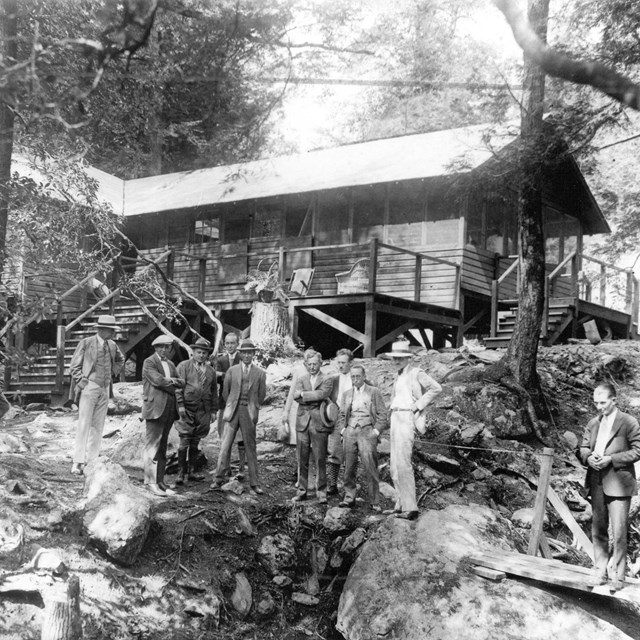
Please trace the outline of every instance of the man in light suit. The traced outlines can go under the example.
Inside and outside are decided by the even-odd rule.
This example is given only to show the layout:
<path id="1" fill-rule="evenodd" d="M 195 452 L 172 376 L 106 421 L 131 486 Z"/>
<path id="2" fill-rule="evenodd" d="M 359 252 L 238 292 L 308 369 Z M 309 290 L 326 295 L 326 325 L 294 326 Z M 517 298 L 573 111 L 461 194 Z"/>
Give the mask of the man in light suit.
<path id="1" fill-rule="evenodd" d="M 98 457 L 113 377 L 119 375 L 125 360 L 124 356 L 113 340 L 117 327 L 114 315 L 100 315 L 96 325 L 97 331 L 95 335 L 81 340 L 77 345 L 70 364 L 71 383 L 70 396 L 79 407 L 74 456 L 71 474 L 82 475 L 85 464 Z"/>
<path id="2" fill-rule="evenodd" d="M 386 355 L 392 359 L 397 373 L 397 377 L 393 388 L 390 409 L 390 471 L 397 497 L 396 505 L 393 511 L 397 517 L 410 520 L 416 519 L 419 514 L 417 504 L 414 473 L 411 459 L 416 429 L 423 434 L 425 427 L 425 409 L 442 391 L 440 384 L 423 371 L 410 365 L 413 355 L 410 350 L 408 341 L 398 340 L 392 344 L 392 350 Z"/>
<path id="3" fill-rule="evenodd" d="M 640 426 L 634 417 L 616 409 L 616 390 L 610 383 L 602 383 L 594 391 L 593 398 L 599 415 L 588 423 L 582 441 L 579 454 L 583 464 L 588 466 L 585 485 L 592 502 L 592 535 L 594 550 L 595 573 L 590 585 L 595 586 L 608 582 L 607 567 L 609 560 L 609 521 L 611 521 L 613 536 L 613 573 L 608 587 L 613 593 L 623 588 L 626 564 L 628 515 L 632 496 L 637 493 L 634 463 L 640 459 Z"/>
<path id="4" fill-rule="evenodd" d="M 218 406 L 218 393 L 216 379 L 216 371 L 206 362 L 212 348 L 208 340 L 200 338 L 192 345 L 193 357 L 179 363 L 177 369 L 178 376 L 184 381 L 185 387 L 176 389 L 176 398 L 180 419 L 174 424 L 180 439 L 178 451 L 178 475 L 176 485 L 184 484 L 185 480 L 203 481 L 205 476 L 195 473 L 195 467 L 199 451 L 199 441 L 209 434 L 212 417 Z"/>
<path id="5" fill-rule="evenodd" d="M 241 363 L 240 351 L 238 351 L 239 341 L 238 335 L 230 331 L 225 338 L 224 343 L 226 353 L 218 357 L 215 364 L 219 395 L 218 401 L 217 429 L 220 442 L 222 442 L 224 431 L 224 424 L 223 415 L 225 404 L 223 396 L 224 380 L 226 373 L 231 367 Z M 237 480 L 243 480 L 244 468 L 246 459 L 244 443 L 241 431 L 237 431 L 236 440 L 239 458 Z"/>
<path id="6" fill-rule="evenodd" d="M 224 425 L 224 432 L 216 470 L 216 479 L 211 488 L 218 489 L 223 485 L 228 474 L 231 450 L 237 431 L 241 431 L 245 447 L 251 493 L 259 495 L 264 493 L 259 484 L 256 447 L 256 427 L 259 415 L 259 409 L 266 396 L 266 372 L 253 363 L 256 348 L 251 340 L 243 340 L 239 347 L 242 363 L 230 368 L 225 375 L 223 393 L 225 407 L 223 415 Z"/>
<path id="7" fill-rule="evenodd" d="M 156 353 L 144 360 L 142 373 L 143 385 L 143 398 L 142 419 L 146 419 L 146 433 L 144 453 L 144 482 L 151 493 L 160 497 L 165 497 L 176 494 L 163 483 L 166 463 L 166 451 L 169 432 L 174 422 L 178 418 L 176 390 L 184 386 L 184 382 L 178 375 L 176 367 L 168 357 L 173 344 L 173 338 L 163 334 L 155 339 L 152 343 Z"/>
<path id="8" fill-rule="evenodd" d="M 323 374 L 320 370 L 322 362 L 321 354 L 313 350 L 308 350 L 305 355 L 305 359 L 307 371 L 298 377 L 293 397 L 298 403 L 298 407 L 296 419 L 297 441 L 297 449 L 299 468 L 298 492 L 292 501 L 299 502 L 307 499 L 309 457 L 313 448 L 316 466 L 316 495 L 319 503 L 327 504 L 326 488 L 327 484 L 326 471 L 327 446 L 329 433 L 333 430 L 333 426 L 326 426 L 322 420 L 320 409 L 321 402 L 330 395 L 333 385 L 332 378 Z"/>
<path id="9" fill-rule="evenodd" d="M 380 434 L 387 426 L 387 412 L 381 392 L 375 387 L 365 383 L 365 371 L 362 365 L 356 364 L 351 367 L 352 388 L 346 391 L 341 398 L 340 411 L 335 429 L 343 436 L 345 461 L 344 486 L 345 491 L 343 500 L 338 506 L 350 508 L 355 507 L 357 485 L 356 484 L 356 475 L 359 453 L 367 483 L 369 500 L 371 508 L 374 512 L 380 512 L 379 499 L 379 478 L 378 474 L 377 445 Z"/>

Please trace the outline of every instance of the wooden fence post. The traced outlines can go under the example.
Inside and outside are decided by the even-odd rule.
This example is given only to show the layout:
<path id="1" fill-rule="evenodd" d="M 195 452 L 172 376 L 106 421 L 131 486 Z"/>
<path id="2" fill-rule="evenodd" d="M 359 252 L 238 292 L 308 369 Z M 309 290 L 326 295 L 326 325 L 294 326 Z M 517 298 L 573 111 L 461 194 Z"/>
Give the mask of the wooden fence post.
<path id="1" fill-rule="evenodd" d="M 527 551 L 528 555 L 537 555 L 543 534 L 543 528 L 547 497 L 553 458 L 554 449 L 545 447 L 542 452 L 540 463 L 540 470 L 536 497 L 534 509 L 534 515 L 531 528 L 531 534 Z"/>

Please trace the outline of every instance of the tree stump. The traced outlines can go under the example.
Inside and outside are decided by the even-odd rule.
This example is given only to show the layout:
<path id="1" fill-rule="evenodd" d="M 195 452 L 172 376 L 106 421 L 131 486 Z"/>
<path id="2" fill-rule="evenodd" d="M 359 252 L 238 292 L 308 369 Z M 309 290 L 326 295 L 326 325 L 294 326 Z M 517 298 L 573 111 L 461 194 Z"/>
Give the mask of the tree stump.
<path id="1" fill-rule="evenodd" d="M 71 576 L 67 582 L 58 584 L 54 589 L 49 590 L 45 597 L 45 610 L 41 636 L 41 640 L 81 640 L 83 635 L 80 613 L 80 588 L 78 576 Z"/>
<path id="2" fill-rule="evenodd" d="M 264 303 L 266 302 L 254 302 L 251 313 L 252 317 L 251 319 L 250 334 L 251 338 L 254 342 L 273 337 L 284 337 L 289 335 L 289 325 L 288 308 L 278 302 Z"/>

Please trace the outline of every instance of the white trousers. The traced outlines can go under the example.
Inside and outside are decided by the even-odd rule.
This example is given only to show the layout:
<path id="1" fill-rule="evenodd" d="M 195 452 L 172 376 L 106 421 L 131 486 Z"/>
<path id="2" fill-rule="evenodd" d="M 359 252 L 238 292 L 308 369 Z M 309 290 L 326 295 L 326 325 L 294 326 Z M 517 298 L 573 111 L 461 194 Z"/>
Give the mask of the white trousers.
<path id="1" fill-rule="evenodd" d="M 74 463 L 83 464 L 90 462 L 99 456 L 103 430 L 108 407 L 109 395 L 109 387 L 102 387 L 89 380 L 87 385 L 80 394 L 78 421 L 75 444 Z"/>
<path id="2" fill-rule="evenodd" d="M 411 459 L 414 440 L 414 433 L 413 414 L 409 411 L 395 411 L 391 413 L 390 428 L 390 471 L 397 497 L 396 508 L 404 512 L 418 510 L 417 504 L 414 474 Z"/>

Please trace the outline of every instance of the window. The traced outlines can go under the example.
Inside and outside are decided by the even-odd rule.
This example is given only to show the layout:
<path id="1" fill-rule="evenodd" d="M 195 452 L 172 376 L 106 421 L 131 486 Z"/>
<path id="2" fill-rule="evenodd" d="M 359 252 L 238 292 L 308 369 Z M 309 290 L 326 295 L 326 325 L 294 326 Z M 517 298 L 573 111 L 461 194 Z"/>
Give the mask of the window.
<path id="1" fill-rule="evenodd" d="M 224 232 L 223 237 L 225 243 L 233 243 L 242 240 L 246 240 L 250 238 L 251 219 L 251 213 L 248 206 L 244 205 L 241 209 L 240 205 L 232 210 L 228 210 L 225 216 L 223 226 Z"/>
<path id="2" fill-rule="evenodd" d="M 341 244 L 349 242 L 349 193 L 345 190 L 337 190 L 321 193 L 319 200 L 319 208 L 316 237 L 321 244 Z"/>
<path id="3" fill-rule="evenodd" d="M 281 205 L 277 204 L 258 204 L 256 207 L 254 220 L 251 234 L 252 238 L 280 237 L 281 233 L 283 211 Z"/>
<path id="4" fill-rule="evenodd" d="M 199 244 L 218 242 L 220 239 L 220 221 L 218 217 L 213 217 L 215 218 L 196 220 L 195 222 L 194 243 Z"/>
<path id="5" fill-rule="evenodd" d="M 423 224 L 425 220 L 425 201 L 422 183 L 399 183 L 390 186 L 389 195 L 389 243 L 401 246 L 414 246 L 421 243 Z"/>
<path id="6" fill-rule="evenodd" d="M 311 234 L 313 207 L 313 200 L 308 196 L 293 196 L 287 199 L 285 221 L 285 237 L 295 237 L 309 235 Z"/>
<path id="7" fill-rule="evenodd" d="M 366 242 L 372 238 L 383 240 L 384 228 L 385 200 L 386 198 L 384 185 L 373 185 L 366 187 L 357 187 L 353 189 L 354 217 L 353 242 L 360 243 Z"/>

